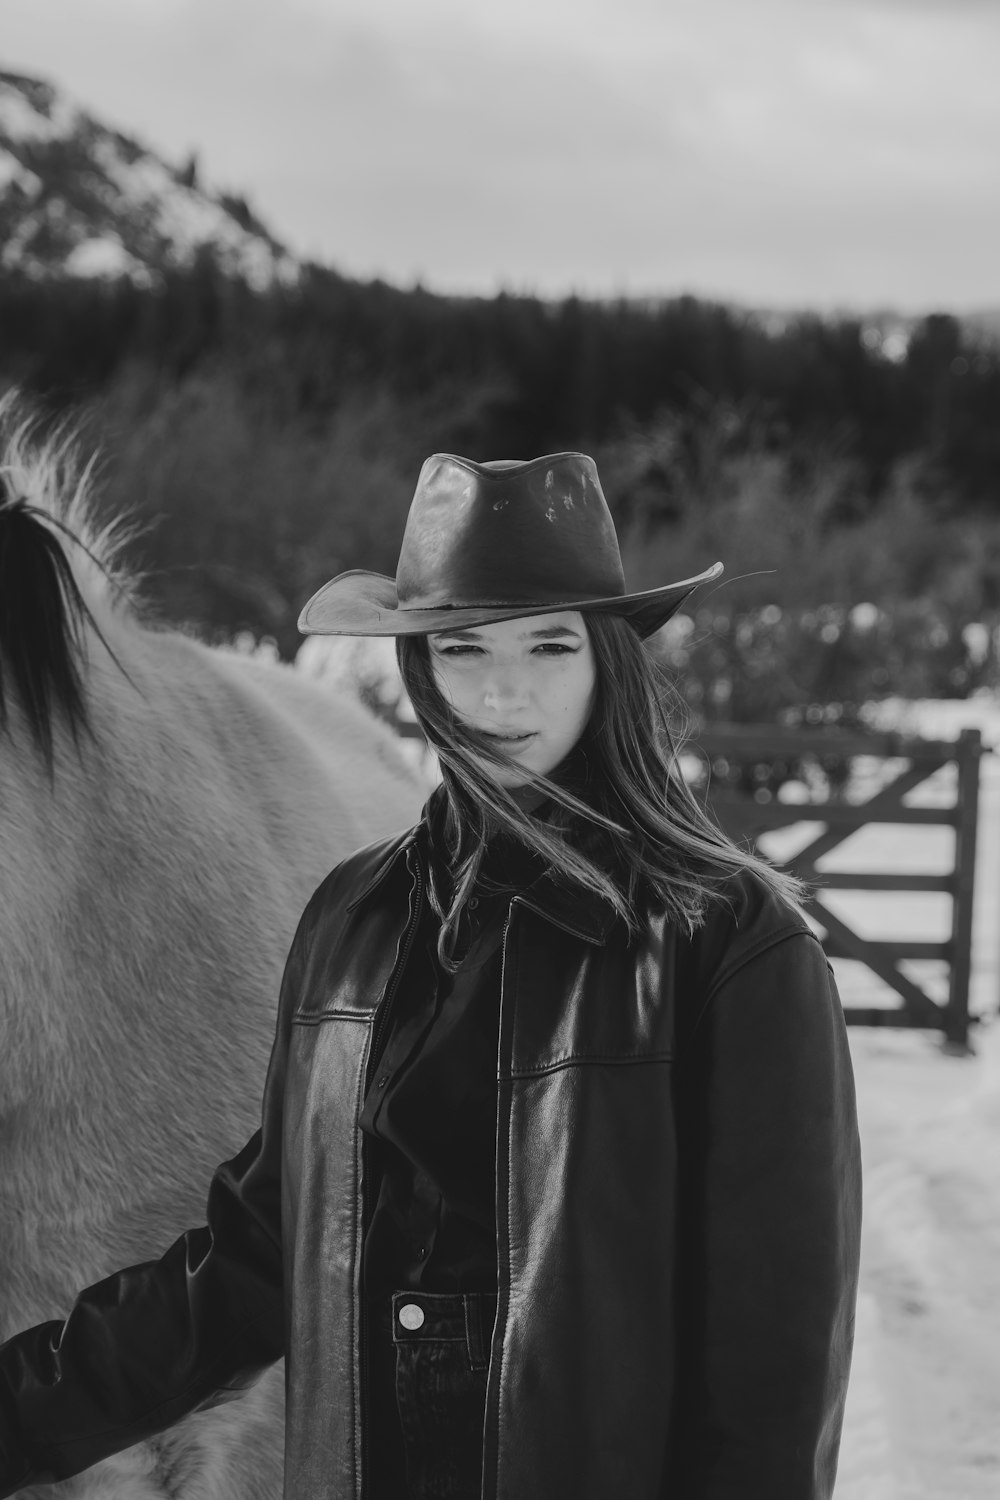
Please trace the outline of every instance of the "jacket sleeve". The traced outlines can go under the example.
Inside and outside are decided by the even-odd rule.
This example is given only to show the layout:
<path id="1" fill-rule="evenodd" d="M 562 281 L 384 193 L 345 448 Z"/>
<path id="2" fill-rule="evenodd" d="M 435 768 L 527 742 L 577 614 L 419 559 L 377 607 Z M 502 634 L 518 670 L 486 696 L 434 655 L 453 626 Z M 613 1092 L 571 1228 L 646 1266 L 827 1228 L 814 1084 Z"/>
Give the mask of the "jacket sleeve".
<path id="1" fill-rule="evenodd" d="M 806 929 L 785 929 L 720 978 L 680 1056 L 678 1136 L 681 1169 L 679 1303 L 681 1398 L 675 1416 L 678 1492 L 688 1500 L 826 1500 L 832 1495 L 850 1364 L 860 1249 L 861 1172 L 853 1077 L 843 1015 L 831 970 L 817 940 Z"/>
<path id="2" fill-rule="evenodd" d="M 276 1036 L 265 1085 L 261 1126 L 239 1154 L 219 1167 L 210 1183 L 205 1226 L 187 1231 L 158 1260 L 121 1270 L 81 1293 L 65 1321 L 47 1322 L 13 1337 L 0 1348 L 0 1496 L 9 1496 L 28 1483 L 63 1479 L 172 1425 L 187 1413 L 231 1399 L 285 1352 L 280 1211 L 281 1124 L 290 1012 L 300 981 L 310 908 L 306 908 L 285 967 Z"/>

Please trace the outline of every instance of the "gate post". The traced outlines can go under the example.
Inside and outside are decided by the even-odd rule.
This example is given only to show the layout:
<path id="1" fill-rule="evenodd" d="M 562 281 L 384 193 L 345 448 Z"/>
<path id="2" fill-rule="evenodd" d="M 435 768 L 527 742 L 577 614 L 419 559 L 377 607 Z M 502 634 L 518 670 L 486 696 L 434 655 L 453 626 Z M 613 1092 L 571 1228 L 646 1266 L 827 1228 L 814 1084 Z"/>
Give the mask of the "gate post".
<path id="1" fill-rule="evenodd" d="M 969 995 L 971 972 L 971 955 L 980 768 L 981 734 L 977 727 L 960 731 L 956 750 L 957 794 L 955 813 L 956 837 L 952 932 L 952 956 L 948 1003 L 944 1029 L 946 1043 L 953 1049 L 968 1052 Z"/>

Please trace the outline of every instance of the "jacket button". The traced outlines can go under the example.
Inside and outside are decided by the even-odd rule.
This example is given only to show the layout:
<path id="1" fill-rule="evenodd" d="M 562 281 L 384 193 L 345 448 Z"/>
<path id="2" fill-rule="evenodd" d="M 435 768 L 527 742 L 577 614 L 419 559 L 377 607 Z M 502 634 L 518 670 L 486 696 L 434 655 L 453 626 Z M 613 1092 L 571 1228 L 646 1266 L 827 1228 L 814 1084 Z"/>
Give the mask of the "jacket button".
<path id="1" fill-rule="evenodd" d="M 399 1309 L 398 1318 L 401 1326 L 410 1331 L 417 1331 L 425 1323 L 425 1315 L 423 1309 L 418 1304 L 405 1304 Z"/>
<path id="2" fill-rule="evenodd" d="M 475 910 L 479 904 L 479 899 L 476 897 L 471 897 L 467 903 L 470 910 Z"/>

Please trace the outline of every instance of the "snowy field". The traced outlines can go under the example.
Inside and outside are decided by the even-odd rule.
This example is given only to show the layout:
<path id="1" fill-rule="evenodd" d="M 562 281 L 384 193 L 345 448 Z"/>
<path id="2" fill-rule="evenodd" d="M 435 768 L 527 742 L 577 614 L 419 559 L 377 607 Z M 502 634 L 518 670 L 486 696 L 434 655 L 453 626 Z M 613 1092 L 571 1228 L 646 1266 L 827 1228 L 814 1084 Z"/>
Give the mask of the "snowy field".
<path id="1" fill-rule="evenodd" d="M 844 1500 L 1000 1500 L 1000 1025 L 994 1022 L 1000 997 L 1000 764 L 1000 753 L 982 759 L 971 1009 L 982 1019 L 972 1034 L 973 1056 L 948 1056 L 934 1035 L 852 1027 L 850 1034 L 857 1082 L 865 1172 L 865 1222 L 856 1350 L 836 1497 Z M 948 865 L 950 829 L 882 826 L 855 836 L 837 854 L 843 868 L 934 870 Z M 947 895 L 883 895 L 838 893 L 838 910 L 872 936 L 947 936 L 950 904 Z M 1000 747 L 1000 703 L 980 698 L 969 702 L 912 704 L 887 715 L 884 727 L 906 727 L 931 738 L 954 738 L 965 725 L 981 727 L 984 743 Z M 838 980 L 845 1003 L 895 1003 L 858 965 L 837 962 Z"/>

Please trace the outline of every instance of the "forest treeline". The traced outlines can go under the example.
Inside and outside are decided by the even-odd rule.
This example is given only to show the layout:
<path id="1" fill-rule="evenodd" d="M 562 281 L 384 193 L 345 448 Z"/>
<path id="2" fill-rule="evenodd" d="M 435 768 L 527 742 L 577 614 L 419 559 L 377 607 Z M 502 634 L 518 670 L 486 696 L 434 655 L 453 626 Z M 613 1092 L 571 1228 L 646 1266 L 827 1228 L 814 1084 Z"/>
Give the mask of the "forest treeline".
<path id="1" fill-rule="evenodd" d="M 963 694 L 996 681 L 1000 586 L 1000 359 L 996 347 L 946 314 L 927 317 L 895 348 L 861 320 L 800 317 L 778 328 L 733 308 L 682 298 L 655 305 L 514 297 L 456 299 L 346 279 L 327 269 L 309 268 L 299 284 L 257 292 L 223 276 L 208 258 L 154 286 L 0 277 L 0 386 L 19 386 L 46 422 L 69 417 L 80 425 L 82 448 L 101 450 L 96 482 L 104 505 L 138 525 L 132 551 L 155 609 L 218 640 L 245 631 L 274 638 L 285 656 L 295 652 L 297 610 L 314 587 L 338 570 L 359 566 L 392 572 L 416 472 L 427 453 L 443 449 L 477 457 L 524 457 L 576 447 L 595 455 L 619 527 L 630 585 L 642 587 L 697 571 L 721 556 L 728 575 L 662 642 L 698 710 L 714 717 L 793 717 L 891 692 Z"/>

